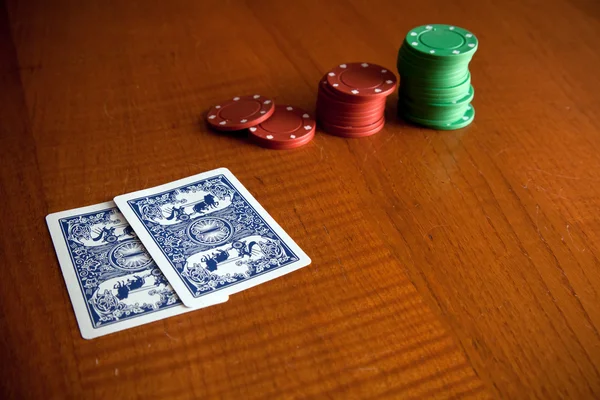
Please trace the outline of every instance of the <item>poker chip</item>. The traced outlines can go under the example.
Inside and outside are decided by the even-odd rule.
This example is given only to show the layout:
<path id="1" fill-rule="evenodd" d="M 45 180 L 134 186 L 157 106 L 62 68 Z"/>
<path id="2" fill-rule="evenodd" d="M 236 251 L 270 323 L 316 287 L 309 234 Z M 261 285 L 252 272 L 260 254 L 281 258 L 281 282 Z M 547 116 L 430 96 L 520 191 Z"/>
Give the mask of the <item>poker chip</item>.
<path id="1" fill-rule="evenodd" d="M 385 117 L 382 117 L 380 120 L 372 124 L 364 126 L 346 126 L 336 125 L 330 124 L 326 122 L 321 122 L 321 127 L 328 133 L 337 136 L 349 138 L 357 138 L 370 136 L 380 131 L 384 127 L 385 123 Z"/>
<path id="2" fill-rule="evenodd" d="M 414 123 L 436 129 L 450 130 L 465 127 L 473 121 L 475 113 L 471 102 L 474 97 L 474 91 L 468 66 L 478 47 L 478 40 L 472 33 L 462 28 L 451 25 L 433 24 L 414 28 L 408 32 L 398 53 L 397 66 L 402 81 L 398 89 L 398 112 L 400 116 Z"/>
<path id="3" fill-rule="evenodd" d="M 263 122 L 254 127 L 249 127 L 249 136 L 252 141 L 261 146 L 272 149 L 290 149 L 299 147 L 304 145 L 311 141 L 314 137 L 316 129 L 316 122 L 307 112 L 299 108 L 291 106 L 277 105 L 272 116 Z"/>
<path id="4" fill-rule="evenodd" d="M 449 57 L 454 59 L 471 56 L 477 50 L 478 44 L 477 38 L 470 32 L 462 28 L 450 25 L 435 24 L 416 27 L 409 31 L 406 36 L 406 42 L 413 49 L 424 57 L 431 58 L 444 58 Z"/>
<path id="5" fill-rule="evenodd" d="M 368 116 L 354 117 L 356 116 L 337 116 L 335 120 L 337 125 L 341 125 L 358 126 L 356 127 L 364 126 L 372 124 L 381 120 L 383 114 L 379 113 Z M 319 120 L 319 115 L 317 115 L 317 119 Z M 327 120 L 324 121 L 327 122 Z"/>
<path id="6" fill-rule="evenodd" d="M 382 115 L 385 110 L 385 103 L 380 106 L 369 108 L 366 107 L 362 109 L 344 108 L 346 107 L 335 105 L 335 104 L 324 99 L 319 96 L 317 100 L 317 114 L 321 114 L 322 116 L 327 115 L 331 118 L 336 118 L 345 116 L 354 117 L 364 117 L 374 115 Z"/>
<path id="7" fill-rule="evenodd" d="M 354 103 L 345 101 L 343 98 L 338 97 L 336 93 L 332 91 L 326 80 L 323 80 L 319 89 L 318 101 L 325 103 L 328 109 L 334 109 L 338 111 L 353 112 L 370 112 L 381 111 L 385 108 L 386 98 L 375 99 L 369 102 Z"/>
<path id="8" fill-rule="evenodd" d="M 385 98 L 395 90 L 397 81 L 396 77 L 392 72 L 385 68 L 375 64 L 365 63 L 348 63 L 346 64 L 341 64 L 329 71 L 326 76 L 327 82 L 335 91 L 343 95 L 357 99 L 364 100 L 377 97 L 380 98 Z"/>
<path id="9" fill-rule="evenodd" d="M 353 138 L 369 136 L 380 131 L 385 123 L 384 115 L 385 111 L 386 99 L 395 89 L 397 85 L 397 77 L 386 68 L 375 64 L 367 63 L 347 63 L 338 65 L 325 74 L 319 82 L 317 104 L 317 119 L 321 128 L 328 133 L 338 136 Z"/>
<path id="10" fill-rule="evenodd" d="M 257 125 L 271 117 L 276 109 L 272 99 L 257 94 L 254 95 L 234 97 L 219 104 L 212 107 L 208 112 L 206 118 L 208 124 L 213 128 L 220 131 L 233 131 L 242 130 Z"/>
<path id="11" fill-rule="evenodd" d="M 424 119 L 420 119 L 413 116 L 409 114 L 406 119 L 410 121 L 419 125 L 433 128 L 439 130 L 450 130 L 459 129 L 468 125 L 474 120 L 475 110 L 473 106 L 469 104 L 464 114 L 461 116 L 448 122 L 440 123 L 439 121 L 435 121 Z"/>
<path id="12" fill-rule="evenodd" d="M 335 117 L 331 118 L 326 112 L 324 114 L 323 107 L 317 107 L 317 121 L 329 122 L 334 125 L 364 126 L 369 125 L 378 121 L 383 117 L 383 109 L 380 111 L 365 113 L 339 112 L 335 112 Z"/>
<path id="13" fill-rule="evenodd" d="M 468 74 L 467 78 L 462 82 L 455 86 L 443 87 L 424 87 L 417 85 L 411 80 L 402 84 L 400 91 L 405 97 L 410 98 L 416 93 L 418 98 L 429 101 L 442 102 L 454 102 L 464 97 L 465 91 L 468 91 L 472 88 L 471 83 L 470 74 Z"/>
<path id="14" fill-rule="evenodd" d="M 440 102 L 436 100 L 430 100 L 426 105 L 421 102 L 416 102 L 406 97 L 402 97 L 399 101 L 399 104 L 403 111 L 409 114 L 417 116 L 416 118 L 420 119 L 424 118 L 441 121 L 453 121 L 464 115 L 474 97 L 474 90 L 472 86 L 470 86 L 469 91 L 462 98 L 452 101 Z"/>

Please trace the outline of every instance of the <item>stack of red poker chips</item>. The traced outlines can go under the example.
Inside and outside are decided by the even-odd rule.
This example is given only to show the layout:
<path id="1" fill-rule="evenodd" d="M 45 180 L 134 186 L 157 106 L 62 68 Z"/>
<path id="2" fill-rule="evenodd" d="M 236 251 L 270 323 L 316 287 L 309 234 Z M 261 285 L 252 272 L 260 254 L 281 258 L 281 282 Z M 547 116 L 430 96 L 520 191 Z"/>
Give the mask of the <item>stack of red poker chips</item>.
<path id="1" fill-rule="evenodd" d="M 395 75 L 387 69 L 378 65 L 366 63 L 350 63 L 339 65 L 327 73 L 319 83 L 317 106 L 317 119 L 321 128 L 328 133 L 339 136 L 353 138 L 369 136 L 379 132 L 385 124 L 385 118 L 384 113 L 387 96 L 394 92 L 397 85 L 397 80 Z"/>

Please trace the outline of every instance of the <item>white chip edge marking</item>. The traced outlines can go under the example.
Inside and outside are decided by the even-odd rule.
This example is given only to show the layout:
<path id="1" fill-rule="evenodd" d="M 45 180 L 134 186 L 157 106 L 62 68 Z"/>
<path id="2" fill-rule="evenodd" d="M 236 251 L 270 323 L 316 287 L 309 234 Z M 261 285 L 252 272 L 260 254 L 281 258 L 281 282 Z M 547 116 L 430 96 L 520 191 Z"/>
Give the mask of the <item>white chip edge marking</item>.
<path id="1" fill-rule="evenodd" d="M 463 116 L 462 119 L 466 121 L 467 120 L 470 118 L 467 116 Z"/>
<path id="2" fill-rule="evenodd" d="M 312 129 L 312 126 L 311 125 L 307 125 L 303 127 L 305 128 L 304 129 L 308 131 Z"/>
<path id="3" fill-rule="evenodd" d="M 328 76 L 333 76 L 331 77 L 335 76 L 335 73 L 334 72 L 330 72 L 329 71 Z"/>
<path id="4" fill-rule="evenodd" d="M 336 87 L 340 86 L 339 85 L 338 83 L 335 83 L 331 86 Z"/>
<path id="5" fill-rule="evenodd" d="M 233 101 L 239 101 L 240 99 L 240 97 L 235 97 L 234 96 Z"/>
<path id="6" fill-rule="evenodd" d="M 416 46 L 418 45 L 418 42 L 412 42 L 411 45 Z"/>
<path id="7" fill-rule="evenodd" d="M 267 112 L 265 110 L 261 110 L 260 113 L 260 114 L 264 114 Z"/>
<path id="8" fill-rule="evenodd" d="M 451 53 L 456 54 L 460 54 L 460 51 L 459 50 L 455 50 Z"/>
<path id="9" fill-rule="evenodd" d="M 306 119 L 311 117 L 310 116 L 310 115 L 306 113 L 301 116 Z"/>
<path id="10" fill-rule="evenodd" d="M 245 123 L 249 120 L 245 119 L 240 120 L 240 123 Z"/>
<path id="11" fill-rule="evenodd" d="M 382 69 L 381 72 L 385 74 L 385 73 L 389 72 L 385 69 Z"/>
<path id="12" fill-rule="evenodd" d="M 428 25 L 427 24 L 426 29 L 430 30 L 434 28 L 430 25 Z"/>
<path id="13" fill-rule="evenodd" d="M 391 80 L 386 80 L 385 83 L 387 84 L 391 84 L 394 82 Z"/>
<path id="14" fill-rule="evenodd" d="M 364 68 L 370 67 L 369 66 L 369 64 L 367 63 L 363 63 L 360 65 Z"/>
<path id="15" fill-rule="evenodd" d="M 226 123 L 226 121 L 223 121 L 219 122 L 219 125 L 225 125 Z"/>
<path id="16" fill-rule="evenodd" d="M 468 47 L 469 47 L 473 48 L 475 45 L 476 44 L 470 43 L 469 42 Z"/>
<path id="17" fill-rule="evenodd" d="M 359 94 L 359 91 L 355 89 L 350 92 L 353 94 Z"/>
<path id="18" fill-rule="evenodd" d="M 292 139 L 295 139 L 296 137 L 296 135 L 292 135 L 294 134 L 290 135 L 291 140 Z"/>
<path id="19" fill-rule="evenodd" d="M 220 109 L 222 107 L 220 105 L 216 105 L 215 107 L 216 109 Z"/>
<path id="20" fill-rule="evenodd" d="M 435 53 L 435 50 L 430 50 L 430 53 L 433 54 Z"/>
<path id="21" fill-rule="evenodd" d="M 289 106 L 285 108 L 287 109 L 285 110 L 292 111 L 293 109 L 293 107 Z"/>
<path id="22" fill-rule="evenodd" d="M 469 33 L 465 35 L 467 38 L 471 38 L 473 35 L 470 33 Z"/>
<path id="23" fill-rule="evenodd" d="M 273 139 L 273 135 L 267 135 L 266 138 L 270 140 L 271 139 Z"/>
<path id="24" fill-rule="evenodd" d="M 257 94 L 252 97 L 255 99 L 257 99 L 261 96 Z"/>
<path id="25" fill-rule="evenodd" d="M 472 108 L 473 107 L 469 106 L 468 105 L 467 110 L 471 110 Z"/>
<path id="26" fill-rule="evenodd" d="M 258 129 L 255 127 L 251 127 L 248 129 L 252 132 L 254 132 Z"/>
<path id="27" fill-rule="evenodd" d="M 412 36 L 416 36 L 419 35 L 415 32 L 411 32 L 410 35 Z"/>
<path id="28" fill-rule="evenodd" d="M 456 28 L 454 26 L 450 26 L 449 29 L 449 30 L 453 30 Z"/>
<path id="29" fill-rule="evenodd" d="M 262 103 L 265 104 L 270 104 L 271 102 L 271 100 L 266 100 Z"/>
<path id="30" fill-rule="evenodd" d="M 211 119 L 211 120 L 217 117 L 215 116 L 217 115 L 211 115 L 207 118 L 210 119 Z"/>
<path id="31" fill-rule="evenodd" d="M 377 93 L 380 93 L 382 90 L 379 88 L 377 88 L 373 90 Z"/>
<path id="32" fill-rule="evenodd" d="M 338 66 L 341 68 L 345 68 L 343 69 L 347 68 L 347 65 L 346 64 L 342 64 Z"/>

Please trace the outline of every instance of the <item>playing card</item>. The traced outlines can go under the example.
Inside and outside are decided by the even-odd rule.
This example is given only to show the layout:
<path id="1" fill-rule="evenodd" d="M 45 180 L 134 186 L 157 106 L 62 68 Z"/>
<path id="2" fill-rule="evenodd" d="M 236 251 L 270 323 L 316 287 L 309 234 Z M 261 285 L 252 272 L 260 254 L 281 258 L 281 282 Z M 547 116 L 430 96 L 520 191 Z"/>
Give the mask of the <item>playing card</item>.
<path id="1" fill-rule="evenodd" d="M 221 168 L 156 187 L 116 197 L 115 201 L 185 305 L 194 306 L 216 295 L 230 295 L 270 280 L 310 264 L 311 260 L 261 206 L 233 175 L 228 169 Z"/>
<path id="2" fill-rule="evenodd" d="M 46 219 L 82 336 L 87 339 L 93 338 L 190 311 L 195 309 L 184 306 L 131 227 L 113 202 L 100 204 L 47 215 Z M 224 295 L 211 298 L 211 305 L 227 301 L 228 297 Z M 209 305 L 208 301 L 200 306 Z"/>

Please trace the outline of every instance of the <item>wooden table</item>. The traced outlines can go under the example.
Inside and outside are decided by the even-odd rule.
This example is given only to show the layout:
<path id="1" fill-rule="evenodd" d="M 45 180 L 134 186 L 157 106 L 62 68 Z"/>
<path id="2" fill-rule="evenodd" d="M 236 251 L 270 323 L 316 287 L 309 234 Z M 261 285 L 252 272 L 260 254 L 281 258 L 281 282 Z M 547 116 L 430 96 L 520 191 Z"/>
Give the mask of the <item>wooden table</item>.
<path id="1" fill-rule="evenodd" d="M 1 398 L 267 398 L 590 398 L 600 396 L 600 144 L 599 5 L 593 1 L 360 1 L 96 1 L 9 1 L 0 11 L 0 190 L 4 231 L 0 237 Z M 114 196 L 223 166 L 230 169 L 314 260 L 310 267 L 231 297 L 227 303 L 89 341 L 80 336 L 44 220 L 46 213 L 107 201 Z M 200 118 L 210 105 L 235 95 L 258 92 L 313 111 L 318 79 L 331 67 L 345 61 L 370 61 L 393 68 L 398 48 L 408 28 L 430 22 L 448 22 L 473 30 L 481 42 L 471 66 L 477 115 L 470 127 L 447 133 L 413 127 L 395 117 L 396 94 L 389 98 L 386 129 L 371 138 L 348 140 L 319 133 L 312 143 L 296 151 L 270 151 L 250 144 L 241 136 L 209 132 Z"/>

